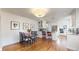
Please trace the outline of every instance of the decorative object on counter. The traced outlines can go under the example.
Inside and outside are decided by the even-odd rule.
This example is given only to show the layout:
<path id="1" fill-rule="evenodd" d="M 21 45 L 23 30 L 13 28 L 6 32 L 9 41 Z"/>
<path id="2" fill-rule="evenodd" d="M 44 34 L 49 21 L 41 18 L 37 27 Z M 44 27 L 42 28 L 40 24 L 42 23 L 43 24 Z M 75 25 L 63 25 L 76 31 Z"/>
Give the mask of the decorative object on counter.
<path id="1" fill-rule="evenodd" d="M 17 21 L 11 21 L 11 28 L 12 30 L 16 30 L 20 29 L 20 23 Z"/>

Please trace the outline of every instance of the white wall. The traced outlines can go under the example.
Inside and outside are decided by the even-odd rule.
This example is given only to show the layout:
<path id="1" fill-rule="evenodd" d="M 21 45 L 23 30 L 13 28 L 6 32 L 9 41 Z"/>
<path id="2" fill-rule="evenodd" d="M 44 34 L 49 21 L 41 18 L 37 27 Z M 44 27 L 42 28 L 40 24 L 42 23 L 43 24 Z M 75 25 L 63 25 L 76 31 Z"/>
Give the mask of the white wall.
<path id="1" fill-rule="evenodd" d="M 79 35 L 67 35 L 67 41 L 68 39 L 67 46 L 67 47 L 72 49 L 75 50 L 79 50 Z M 72 13 L 74 13 L 72 18 L 74 18 L 72 19 L 76 21 L 72 21 L 75 23 L 73 23 L 74 27 L 75 27 L 79 28 L 79 9 L 75 9 L 77 10 Z"/>
<path id="2" fill-rule="evenodd" d="M 76 27 L 78 27 L 79 29 L 79 8 L 77 8 L 76 11 Z"/>
<path id="3" fill-rule="evenodd" d="M 0 13 L 0 51 L 2 49 L 1 42 L 1 12 Z M 1 11 L 1 9 L 0 10 Z"/>
<path id="4" fill-rule="evenodd" d="M 72 22 L 72 27 L 76 27 L 76 15 L 77 17 L 76 13 L 76 9 L 74 9 L 71 14 L 72 18 L 71 24 Z"/>
<path id="5" fill-rule="evenodd" d="M 2 35 L 1 33 L 2 37 L 1 40 L 2 46 L 8 45 L 11 44 L 18 42 L 19 42 L 19 32 L 23 31 L 27 31 L 25 30 L 23 30 L 23 23 L 27 23 L 32 24 L 34 25 L 34 29 L 32 30 L 38 30 L 38 26 L 37 23 L 38 25 L 37 21 L 29 19 L 29 18 L 24 17 L 13 14 L 5 12 L 1 12 L 1 25 L 2 29 L 1 27 Z M 10 22 L 12 21 L 18 21 L 20 24 L 20 29 L 18 30 L 11 30 L 11 23 Z"/>
<path id="6" fill-rule="evenodd" d="M 0 47 L 1 45 L 1 17 L 0 19 Z"/>

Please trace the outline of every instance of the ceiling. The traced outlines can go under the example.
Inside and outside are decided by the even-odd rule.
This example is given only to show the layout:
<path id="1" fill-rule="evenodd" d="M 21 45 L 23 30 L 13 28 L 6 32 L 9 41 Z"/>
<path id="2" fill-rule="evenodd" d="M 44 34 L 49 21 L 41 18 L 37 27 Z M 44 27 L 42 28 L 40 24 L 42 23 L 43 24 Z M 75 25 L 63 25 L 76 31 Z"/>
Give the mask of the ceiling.
<path id="1" fill-rule="evenodd" d="M 42 18 L 40 18 L 48 21 L 52 21 L 60 18 L 68 15 L 72 12 L 73 8 L 51 8 L 47 9 L 49 10 L 47 14 Z M 32 14 L 30 9 L 32 8 L 3 8 L 0 10 L 7 12 L 8 12 L 19 15 L 25 17 L 35 20 L 37 20 L 38 22 L 39 18 L 38 18 Z"/>

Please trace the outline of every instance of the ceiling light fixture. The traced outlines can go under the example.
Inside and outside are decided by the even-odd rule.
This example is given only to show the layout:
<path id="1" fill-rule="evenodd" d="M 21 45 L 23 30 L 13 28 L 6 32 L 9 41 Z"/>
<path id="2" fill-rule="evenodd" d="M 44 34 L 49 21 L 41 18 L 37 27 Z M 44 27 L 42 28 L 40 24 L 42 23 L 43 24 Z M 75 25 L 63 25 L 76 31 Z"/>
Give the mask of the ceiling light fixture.
<path id="1" fill-rule="evenodd" d="M 34 8 L 31 10 L 33 14 L 37 17 L 43 17 L 48 13 L 48 9 L 44 8 Z"/>

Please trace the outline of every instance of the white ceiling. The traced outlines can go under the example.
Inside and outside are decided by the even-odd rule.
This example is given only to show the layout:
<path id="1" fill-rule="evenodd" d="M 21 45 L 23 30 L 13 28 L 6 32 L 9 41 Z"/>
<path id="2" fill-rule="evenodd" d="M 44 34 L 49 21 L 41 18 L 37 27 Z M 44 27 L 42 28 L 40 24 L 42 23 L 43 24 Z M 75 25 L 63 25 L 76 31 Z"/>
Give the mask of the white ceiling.
<path id="1" fill-rule="evenodd" d="M 48 21 L 52 21 L 56 19 L 59 19 L 60 18 L 68 15 L 72 12 L 73 8 L 49 8 L 49 11 L 47 15 L 46 13 L 46 16 L 41 19 L 44 19 Z M 36 17 L 31 13 L 30 9 L 32 8 L 2 8 L 2 11 L 4 11 L 8 12 L 22 16 L 35 20 L 39 20 L 40 19 Z"/>

